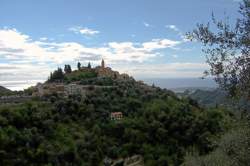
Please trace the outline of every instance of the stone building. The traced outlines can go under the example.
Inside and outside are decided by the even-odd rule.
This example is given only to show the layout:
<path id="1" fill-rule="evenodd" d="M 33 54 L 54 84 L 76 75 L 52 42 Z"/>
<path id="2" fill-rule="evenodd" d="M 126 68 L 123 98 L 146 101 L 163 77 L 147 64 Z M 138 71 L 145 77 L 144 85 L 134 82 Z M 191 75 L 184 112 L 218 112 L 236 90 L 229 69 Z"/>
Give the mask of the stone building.
<path id="1" fill-rule="evenodd" d="M 35 96 L 40 97 L 54 94 L 63 95 L 64 95 L 64 90 L 65 92 L 64 85 L 65 84 L 59 83 L 46 83 L 44 84 L 38 83 L 36 87 L 35 86 L 35 90 L 32 95 L 33 96 Z"/>
<path id="2" fill-rule="evenodd" d="M 88 91 L 92 89 L 115 88 L 112 86 L 107 86 L 87 85 L 80 85 L 80 81 L 69 84 L 65 84 L 61 82 L 53 83 L 43 83 L 45 84 L 38 83 L 36 87 L 35 85 L 34 91 L 32 95 L 35 96 L 41 97 L 55 94 L 63 96 L 67 96 L 77 94 L 86 95 Z M 126 74 L 121 74 L 117 71 L 113 71 L 110 67 L 105 67 L 105 62 L 102 58 L 101 65 L 94 68 L 81 67 L 80 72 L 94 72 L 97 74 L 97 77 L 109 77 L 113 79 L 131 80 L 133 78 Z M 74 71 L 71 73 L 75 72 L 79 72 L 80 71 Z"/>
<path id="3" fill-rule="evenodd" d="M 121 74 L 117 71 L 113 71 L 110 67 L 106 67 L 105 64 L 105 62 L 102 58 L 101 65 L 102 66 L 98 66 L 94 69 L 97 74 L 98 77 L 109 77 L 115 79 L 133 79 L 133 78 L 129 76 L 130 75 L 124 73 L 122 74 Z"/>
<path id="4" fill-rule="evenodd" d="M 78 85 L 73 83 L 71 84 L 65 85 L 65 93 L 68 95 L 78 94 L 82 94 L 83 93 L 83 89 L 82 89 L 81 85 Z"/>
<path id="5" fill-rule="evenodd" d="M 83 96 L 87 96 L 86 95 L 91 89 L 102 88 L 110 88 L 106 86 L 82 85 L 80 85 L 76 83 L 66 84 L 52 83 L 48 83 L 42 84 L 40 83 L 34 88 L 35 90 L 32 95 L 32 96 L 37 97 L 41 97 L 55 94 L 66 97 L 70 95 L 77 95 L 79 94 Z"/>

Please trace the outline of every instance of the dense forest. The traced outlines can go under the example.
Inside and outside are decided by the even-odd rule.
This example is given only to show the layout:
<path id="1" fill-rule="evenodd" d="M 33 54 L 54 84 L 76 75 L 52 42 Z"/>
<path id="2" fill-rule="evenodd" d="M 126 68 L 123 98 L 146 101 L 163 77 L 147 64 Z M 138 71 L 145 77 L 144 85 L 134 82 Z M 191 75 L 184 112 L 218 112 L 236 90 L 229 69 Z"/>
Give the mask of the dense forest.
<path id="1" fill-rule="evenodd" d="M 243 110 L 250 111 L 250 103 L 248 99 L 243 97 L 237 97 L 233 98 L 229 96 L 229 95 L 225 90 L 218 88 L 217 89 L 205 90 L 198 89 L 196 90 L 190 90 L 188 89 L 181 93 L 179 92 L 176 94 L 181 97 L 187 97 L 197 101 L 199 105 L 206 107 L 213 107 L 211 108 L 220 107 L 224 107 L 228 109 L 235 110 Z"/>
<path id="2" fill-rule="evenodd" d="M 104 165 L 104 159 L 109 158 L 114 160 L 120 158 L 125 158 L 137 154 L 143 155 L 145 165 L 151 166 L 156 165 L 179 165 L 184 162 L 184 157 L 190 152 L 195 150 L 198 154 L 206 154 L 215 148 L 214 142 L 219 138 L 219 136 L 229 129 L 236 117 L 229 111 L 222 109 L 205 109 L 200 107 L 196 101 L 188 98 L 184 99 L 179 99 L 173 92 L 153 86 L 149 86 L 131 79 L 127 80 L 112 79 L 108 77 L 97 77 L 93 74 L 76 71 L 71 74 L 63 74 L 62 81 L 69 82 L 68 76 L 75 81 L 80 81 L 80 84 L 97 85 L 108 85 L 116 87 L 112 89 L 93 89 L 84 97 L 80 95 L 73 95 L 68 98 L 64 98 L 56 95 L 47 96 L 44 98 L 35 98 L 28 102 L 16 104 L 7 104 L 1 105 L 0 112 L 0 161 L 1 165 Z M 110 119 L 110 113 L 119 111 L 125 116 L 122 120 L 115 121 Z"/>

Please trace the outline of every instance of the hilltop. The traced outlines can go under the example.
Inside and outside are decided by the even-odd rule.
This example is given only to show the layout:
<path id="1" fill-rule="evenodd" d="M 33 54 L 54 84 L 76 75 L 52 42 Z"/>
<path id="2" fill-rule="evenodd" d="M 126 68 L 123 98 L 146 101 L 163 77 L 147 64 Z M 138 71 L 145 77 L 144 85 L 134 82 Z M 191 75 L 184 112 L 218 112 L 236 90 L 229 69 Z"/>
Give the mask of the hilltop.
<path id="1" fill-rule="evenodd" d="M 64 96 L 66 97 L 70 95 L 81 95 L 85 96 L 91 88 L 97 89 L 106 88 L 114 88 L 118 86 L 122 82 L 136 82 L 133 77 L 126 74 L 121 74 L 117 71 L 113 71 L 110 67 L 105 67 L 105 62 L 102 60 L 101 66 L 98 66 L 92 69 L 90 65 L 86 67 L 81 67 L 79 64 L 77 70 L 72 71 L 70 65 L 65 65 L 64 71 L 60 68 L 51 73 L 49 79 L 44 83 L 40 83 L 35 86 L 30 88 L 29 91 L 30 94 L 41 97 L 55 94 Z M 143 83 L 139 81 L 138 83 Z"/>
<path id="2" fill-rule="evenodd" d="M 202 154 L 208 153 L 212 148 L 213 142 L 222 132 L 226 127 L 230 118 L 229 113 L 223 110 L 215 109 L 205 110 L 192 100 L 179 98 L 171 91 L 157 87 L 147 85 L 140 81 L 137 81 L 127 75 L 118 73 L 102 65 L 101 67 L 91 68 L 84 68 L 80 67 L 75 71 L 70 71 L 68 65 L 65 73 L 60 68 L 52 73 L 48 81 L 35 87 L 29 89 L 34 98 L 27 102 L 16 104 L 3 104 L 0 108 L 0 126 L 2 127 L 0 131 L 0 165 L 85 165 L 89 166 L 108 165 L 115 163 L 122 165 L 126 162 L 133 162 L 132 158 L 138 162 L 147 166 L 166 165 L 179 165 L 183 162 L 185 154 L 191 149 L 195 147 L 198 152 Z"/>

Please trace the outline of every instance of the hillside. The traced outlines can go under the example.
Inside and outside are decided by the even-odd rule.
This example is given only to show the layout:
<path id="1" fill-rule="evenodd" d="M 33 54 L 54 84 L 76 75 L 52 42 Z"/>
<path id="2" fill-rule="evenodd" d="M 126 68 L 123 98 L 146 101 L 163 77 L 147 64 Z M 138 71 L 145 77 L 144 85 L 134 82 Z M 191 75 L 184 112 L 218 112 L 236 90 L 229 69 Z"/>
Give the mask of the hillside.
<path id="1" fill-rule="evenodd" d="M 204 90 L 200 90 L 202 89 L 195 90 L 191 89 L 191 90 L 188 89 L 182 93 L 177 93 L 178 96 L 184 97 L 188 97 L 192 99 L 197 101 L 199 104 L 199 105 L 207 107 L 216 107 L 220 106 L 225 107 L 229 109 L 236 110 L 242 109 L 249 110 L 250 106 L 250 105 L 249 101 L 245 98 L 241 97 L 240 99 L 236 99 L 230 98 L 230 96 L 224 90 L 217 88 L 218 89 Z"/>
<path id="2" fill-rule="evenodd" d="M 122 159 L 137 155 L 142 156 L 145 166 L 172 165 L 180 165 L 189 149 L 195 147 L 200 154 L 205 154 L 212 149 L 212 143 L 215 138 L 222 133 L 228 123 L 229 115 L 226 111 L 213 109 L 207 110 L 201 109 L 197 104 L 185 99 L 179 99 L 173 92 L 156 87 L 147 85 L 130 77 L 120 77 L 120 75 L 101 75 L 97 73 L 93 75 L 92 71 L 81 70 L 68 73 L 64 73 L 60 79 L 50 80 L 39 87 L 34 87 L 29 89 L 39 94 L 35 89 L 41 87 L 46 89 L 49 87 L 59 93 L 50 93 L 34 99 L 26 103 L 1 105 L 0 110 L 0 165 L 86 165 L 91 166 L 104 165 L 108 165 L 117 160 L 123 162 Z M 78 87 L 87 89 L 86 91 L 64 95 L 58 90 L 72 85 L 76 88 Z"/>
<path id="3" fill-rule="evenodd" d="M 2 86 L 0 86 L 0 96 L 7 95 L 12 93 L 12 91 Z"/>

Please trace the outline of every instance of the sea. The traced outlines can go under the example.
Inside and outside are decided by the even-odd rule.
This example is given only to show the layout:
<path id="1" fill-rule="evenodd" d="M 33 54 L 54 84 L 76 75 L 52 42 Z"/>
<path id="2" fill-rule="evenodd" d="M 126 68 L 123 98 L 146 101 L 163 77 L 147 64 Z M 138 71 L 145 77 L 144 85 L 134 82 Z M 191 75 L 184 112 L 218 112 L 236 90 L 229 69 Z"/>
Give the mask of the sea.
<path id="1" fill-rule="evenodd" d="M 212 90 L 217 88 L 218 86 L 215 81 L 211 78 L 207 78 L 203 79 L 199 78 L 144 78 L 140 79 L 145 82 L 145 83 L 149 85 L 153 85 L 157 86 L 161 88 L 164 88 L 172 90 L 176 92 L 182 92 L 186 90 L 186 89 L 193 90 L 197 89 L 206 90 Z"/>

